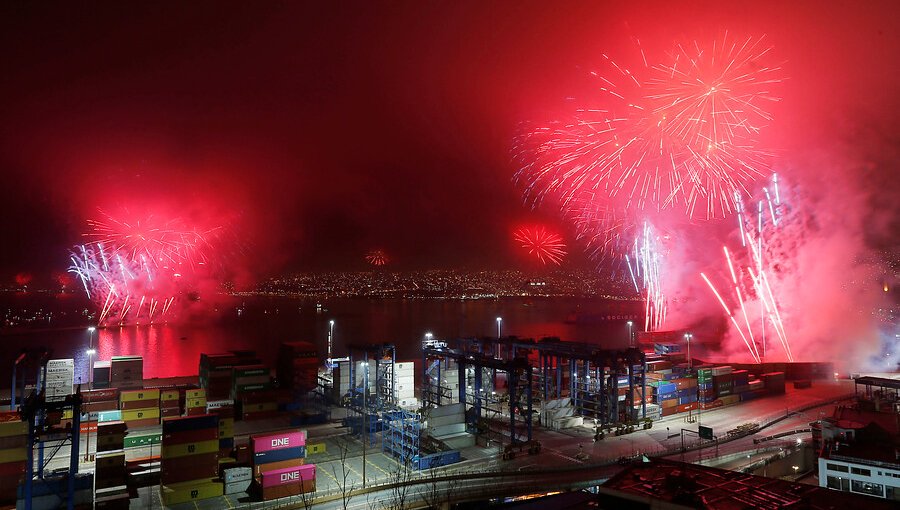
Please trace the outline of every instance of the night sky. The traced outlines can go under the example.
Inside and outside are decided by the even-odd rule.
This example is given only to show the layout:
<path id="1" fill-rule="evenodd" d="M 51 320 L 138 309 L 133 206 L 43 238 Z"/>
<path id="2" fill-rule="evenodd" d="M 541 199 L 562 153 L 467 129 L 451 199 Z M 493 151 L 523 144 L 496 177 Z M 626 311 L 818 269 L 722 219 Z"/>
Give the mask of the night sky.
<path id="1" fill-rule="evenodd" d="M 511 229 L 521 221 L 556 221 L 552 210 L 529 211 L 512 180 L 511 144 L 521 122 L 546 119 L 565 109 L 565 98 L 577 93 L 584 74 L 603 52 L 622 50 L 636 36 L 650 52 L 670 46 L 673 40 L 714 37 L 724 29 L 754 36 L 765 34 L 783 63 L 787 79 L 764 141 L 781 155 L 784 173 L 799 178 L 819 171 L 791 161 L 833 160 L 826 150 L 854 146 L 869 165 L 858 184 L 869 191 L 860 208 L 884 213 L 865 222 L 876 226 L 866 242 L 891 248 L 896 245 L 900 16 L 896 2 L 638 2 L 445 2 L 325 2 L 177 3 L 5 2 L 0 9 L 0 239 L 0 277 L 5 284 L 21 271 L 32 272 L 38 281 L 67 267 L 67 253 L 98 209 L 151 206 L 187 217 L 226 218 L 258 277 L 290 270 L 353 269 L 365 266 L 364 253 L 383 248 L 400 268 L 459 267 L 509 267 L 515 260 L 509 240 Z"/>

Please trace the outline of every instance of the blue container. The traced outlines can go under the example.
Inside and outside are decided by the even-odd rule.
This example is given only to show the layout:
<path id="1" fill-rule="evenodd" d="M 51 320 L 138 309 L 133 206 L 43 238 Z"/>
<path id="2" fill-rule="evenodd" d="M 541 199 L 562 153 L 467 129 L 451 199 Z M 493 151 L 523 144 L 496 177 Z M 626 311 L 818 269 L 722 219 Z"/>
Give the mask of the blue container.
<path id="1" fill-rule="evenodd" d="M 700 383 L 698 384 L 698 388 L 702 390 L 709 390 L 713 389 L 713 385 L 710 381 L 710 383 Z"/>
<path id="2" fill-rule="evenodd" d="M 255 465 L 265 464 L 274 462 L 278 462 L 291 459 L 306 458 L 306 446 L 304 446 L 259 452 L 254 453 L 254 457 L 253 461 Z"/>
<path id="3" fill-rule="evenodd" d="M 681 405 L 697 402 L 697 400 L 696 396 L 692 396 L 688 397 L 683 397 L 678 399 L 678 404 Z"/>
<path id="4" fill-rule="evenodd" d="M 210 414 L 204 415 L 173 418 L 164 418 L 162 426 L 163 434 L 212 428 L 218 428 L 219 416 Z"/>
<path id="5" fill-rule="evenodd" d="M 659 394 L 657 398 L 657 400 L 667 400 L 674 399 L 678 396 L 676 392 L 671 392 L 669 393 Z"/>
<path id="6" fill-rule="evenodd" d="M 685 388 L 687 389 L 678 390 L 677 393 L 677 397 L 679 398 L 692 396 L 696 397 L 698 390 L 697 388 Z"/>
<path id="7" fill-rule="evenodd" d="M 676 392 L 677 388 L 676 384 L 672 383 L 666 383 L 660 384 L 657 388 L 657 393 L 662 394 Z"/>
<path id="8" fill-rule="evenodd" d="M 122 413 L 121 410 L 113 410 L 109 411 L 98 411 L 98 422 L 101 423 L 113 421 L 121 421 L 122 417 Z"/>
<path id="9" fill-rule="evenodd" d="M 234 447 L 234 438 L 224 438 L 219 440 L 219 446 L 220 450 L 223 449 L 233 449 Z"/>

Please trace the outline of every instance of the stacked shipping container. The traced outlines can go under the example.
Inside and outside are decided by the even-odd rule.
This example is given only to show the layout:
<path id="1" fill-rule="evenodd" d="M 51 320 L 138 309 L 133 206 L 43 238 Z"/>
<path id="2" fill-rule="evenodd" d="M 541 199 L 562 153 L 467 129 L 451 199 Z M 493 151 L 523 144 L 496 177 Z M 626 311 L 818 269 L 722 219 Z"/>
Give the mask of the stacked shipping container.
<path id="1" fill-rule="evenodd" d="M 160 393 L 159 389 L 123 390 L 120 394 L 120 409 L 122 412 L 122 420 L 126 423 L 129 428 L 147 427 L 159 424 L 160 412 L 159 404 L 160 398 Z"/>
<path id="2" fill-rule="evenodd" d="M 218 416 L 205 414 L 203 415 L 163 419 L 163 428 L 161 464 L 161 494 L 164 504 L 171 505 L 199 499 L 204 499 L 224 495 L 223 483 L 215 481 L 219 473 L 219 431 Z"/>
<path id="3" fill-rule="evenodd" d="M 112 356 L 110 363 L 110 367 L 109 386 L 121 389 L 143 388 L 143 362 L 141 356 Z"/>
<path id="4" fill-rule="evenodd" d="M 17 487 L 23 478 L 27 456 L 28 440 L 28 423 L 21 421 L 17 412 L 2 412 L 0 416 L 0 503 L 15 503 Z"/>

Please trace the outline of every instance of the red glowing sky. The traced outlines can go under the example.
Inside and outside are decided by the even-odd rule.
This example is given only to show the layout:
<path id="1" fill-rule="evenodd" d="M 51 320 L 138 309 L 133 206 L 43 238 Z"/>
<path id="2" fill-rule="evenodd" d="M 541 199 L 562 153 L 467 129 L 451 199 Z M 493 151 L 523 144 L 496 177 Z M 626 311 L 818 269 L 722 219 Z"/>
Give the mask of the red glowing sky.
<path id="1" fill-rule="evenodd" d="M 176 215 L 228 218 L 248 240 L 259 272 L 328 267 L 358 267 L 371 246 L 384 246 L 399 266 L 507 265 L 515 256 L 505 241 L 511 225 L 521 221 L 548 221 L 553 213 L 529 213 L 512 182 L 511 141 L 520 122 L 557 113 L 600 53 L 625 51 L 636 36 L 649 51 L 663 51 L 675 40 L 713 38 L 723 30 L 767 37 L 784 64 L 787 83 L 764 142 L 778 150 L 782 172 L 798 181 L 846 178 L 847 203 L 823 203 L 838 210 L 849 205 L 871 232 L 860 241 L 884 246 L 896 238 L 896 204 L 878 197 L 897 196 L 896 183 L 887 178 L 897 163 L 882 148 L 896 145 L 900 16 L 894 2 L 639 2 L 495 2 L 398 3 L 394 2 L 250 4 L 193 3 L 176 6 L 108 4 L 101 6 L 5 4 L 0 8 L 0 60 L 5 64 L 0 86 L 0 176 L 0 237 L 16 242 L 0 252 L 0 270 L 6 282 L 22 271 L 48 275 L 66 265 L 66 253 L 97 209 L 148 203 Z M 859 176 L 844 176 L 847 161 L 864 164 Z"/>

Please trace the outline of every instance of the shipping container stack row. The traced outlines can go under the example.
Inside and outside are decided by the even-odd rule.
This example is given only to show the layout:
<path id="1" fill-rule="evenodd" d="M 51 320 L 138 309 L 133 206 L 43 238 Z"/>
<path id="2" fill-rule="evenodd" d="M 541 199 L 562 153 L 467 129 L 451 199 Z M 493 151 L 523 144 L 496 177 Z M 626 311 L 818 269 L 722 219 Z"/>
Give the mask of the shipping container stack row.
<path id="1" fill-rule="evenodd" d="M 95 476 L 96 508 L 115 509 L 127 509 L 130 502 L 130 496 L 127 486 L 127 472 L 124 449 L 127 426 L 124 421 L 102 421 L 97 424 L 97 437 L 95 463 Z M 100 411 L 101 415 L 111 411 Z M 100 418 L 106 418 L 106 414 Z"/>
<path id="2" fill-rule="evenodd" d="M 127 475 L 124 449 L 98 452 L 95 458 L 95 487 L 97 507 L 108 510 L 127 510 L 130 505 L 130 496 L 127 486 Z"/>
<path id="3" fill-rule="evenodd" d="M 235 418 L 246 420 L 269 418 L 278 414 L 280 400 L 290 400 L 287 398 L 281 399 L 278 392 L 274 389 L 270 369 L 261 364 L 252 351 L 236 351 L 236 352 L 216 354 L 200 354 L 200 384 L 207 392 L 208 401 L 222 402 L 229 399 L 235 404 Z"/>
<path id="4" fill-rule="evenodd" d="M 17 488 L 23 480 L 27 456 L 28 440 L 28 423 L 22 421 L 18 413 L 14 412 L 2 412 L 0 416 L 0 503 L 4 504 L 15 503 L 17 496 Z"/>
<path id="5" fill-rule="evenodd" d="M 223 400 L 232 398 L 233 382 L 233 368 L 239 366 L 258 365 L 260 362 L 251 351 L 240 351 L 238 352 L 206 354 L 201 352 L 199 367 L 199 379 L 201 388 L 206 389 L 208 399 L 214 401 Z"/>
<path id="6" fill-rule="evenodd" d="M 109 387 L 113 387 L 121 389 L 143 388 L 143 361 L 141 356 L 113 356 L 110 361 L 109 380 Z"/>
<path id="7" fill-rule="evenodd" d="M 197 389 L 189 389 L 184 391 L 184 416 L 197 416 L 206 414 L 208 402 L 207 397 L 207 390 L 202 388 Z"/>
<path id="8" fill-rule="evenodd" d="M 275 433 L 251 436 L 250 447 L 253 475 L 259 494 L 264 501 L 316 491 L 315 464 L 306 465 L 306 432 L 298 429 L 292 429 Z"/>
<path id="9" fill-rule="evenodd" d="M 222 496 L 224 492 L 223 482 L 218 481 L 219 471 L 219 416 L 205 414 L 197 416 L 190 416 L 163 419 L 162 431 L 161 480 L 160 495 L 165 506 Z"/>
<path id="10" fill-rule="evenodd" d="M 158 425 L 160 418 L 160 389 L 138 389 L 136 390 L 122 390 L 120 393 L 120 409 L 122 412 L 122 419 L 128 427 L 133 429 Z"/>
<path id="11" fill-rule="evenodd" d="M 319 370 L 322 365 L 315 345 L 309 342 L 286 342 L 281 344 L 276 372 L 279 388 L 288 393 L 291 403 L 286 410 L 291 413 L 290 420 L 291 425 L 300 425 L 314 423 L 324 423 L 328 418 L 328 405 L 324 388 L 319 386 Z"/>
<path id="12" fill-rule="evenodd" d="M 309 342 L 283 342 L 280 347 L 277 367 L 277 377 L 281 388 L 290 390 L 293 397 L 301 397 L 310 392 L 316 391 L 318 383 L 318 372 L 321 365 L 315 345 Z"/>

